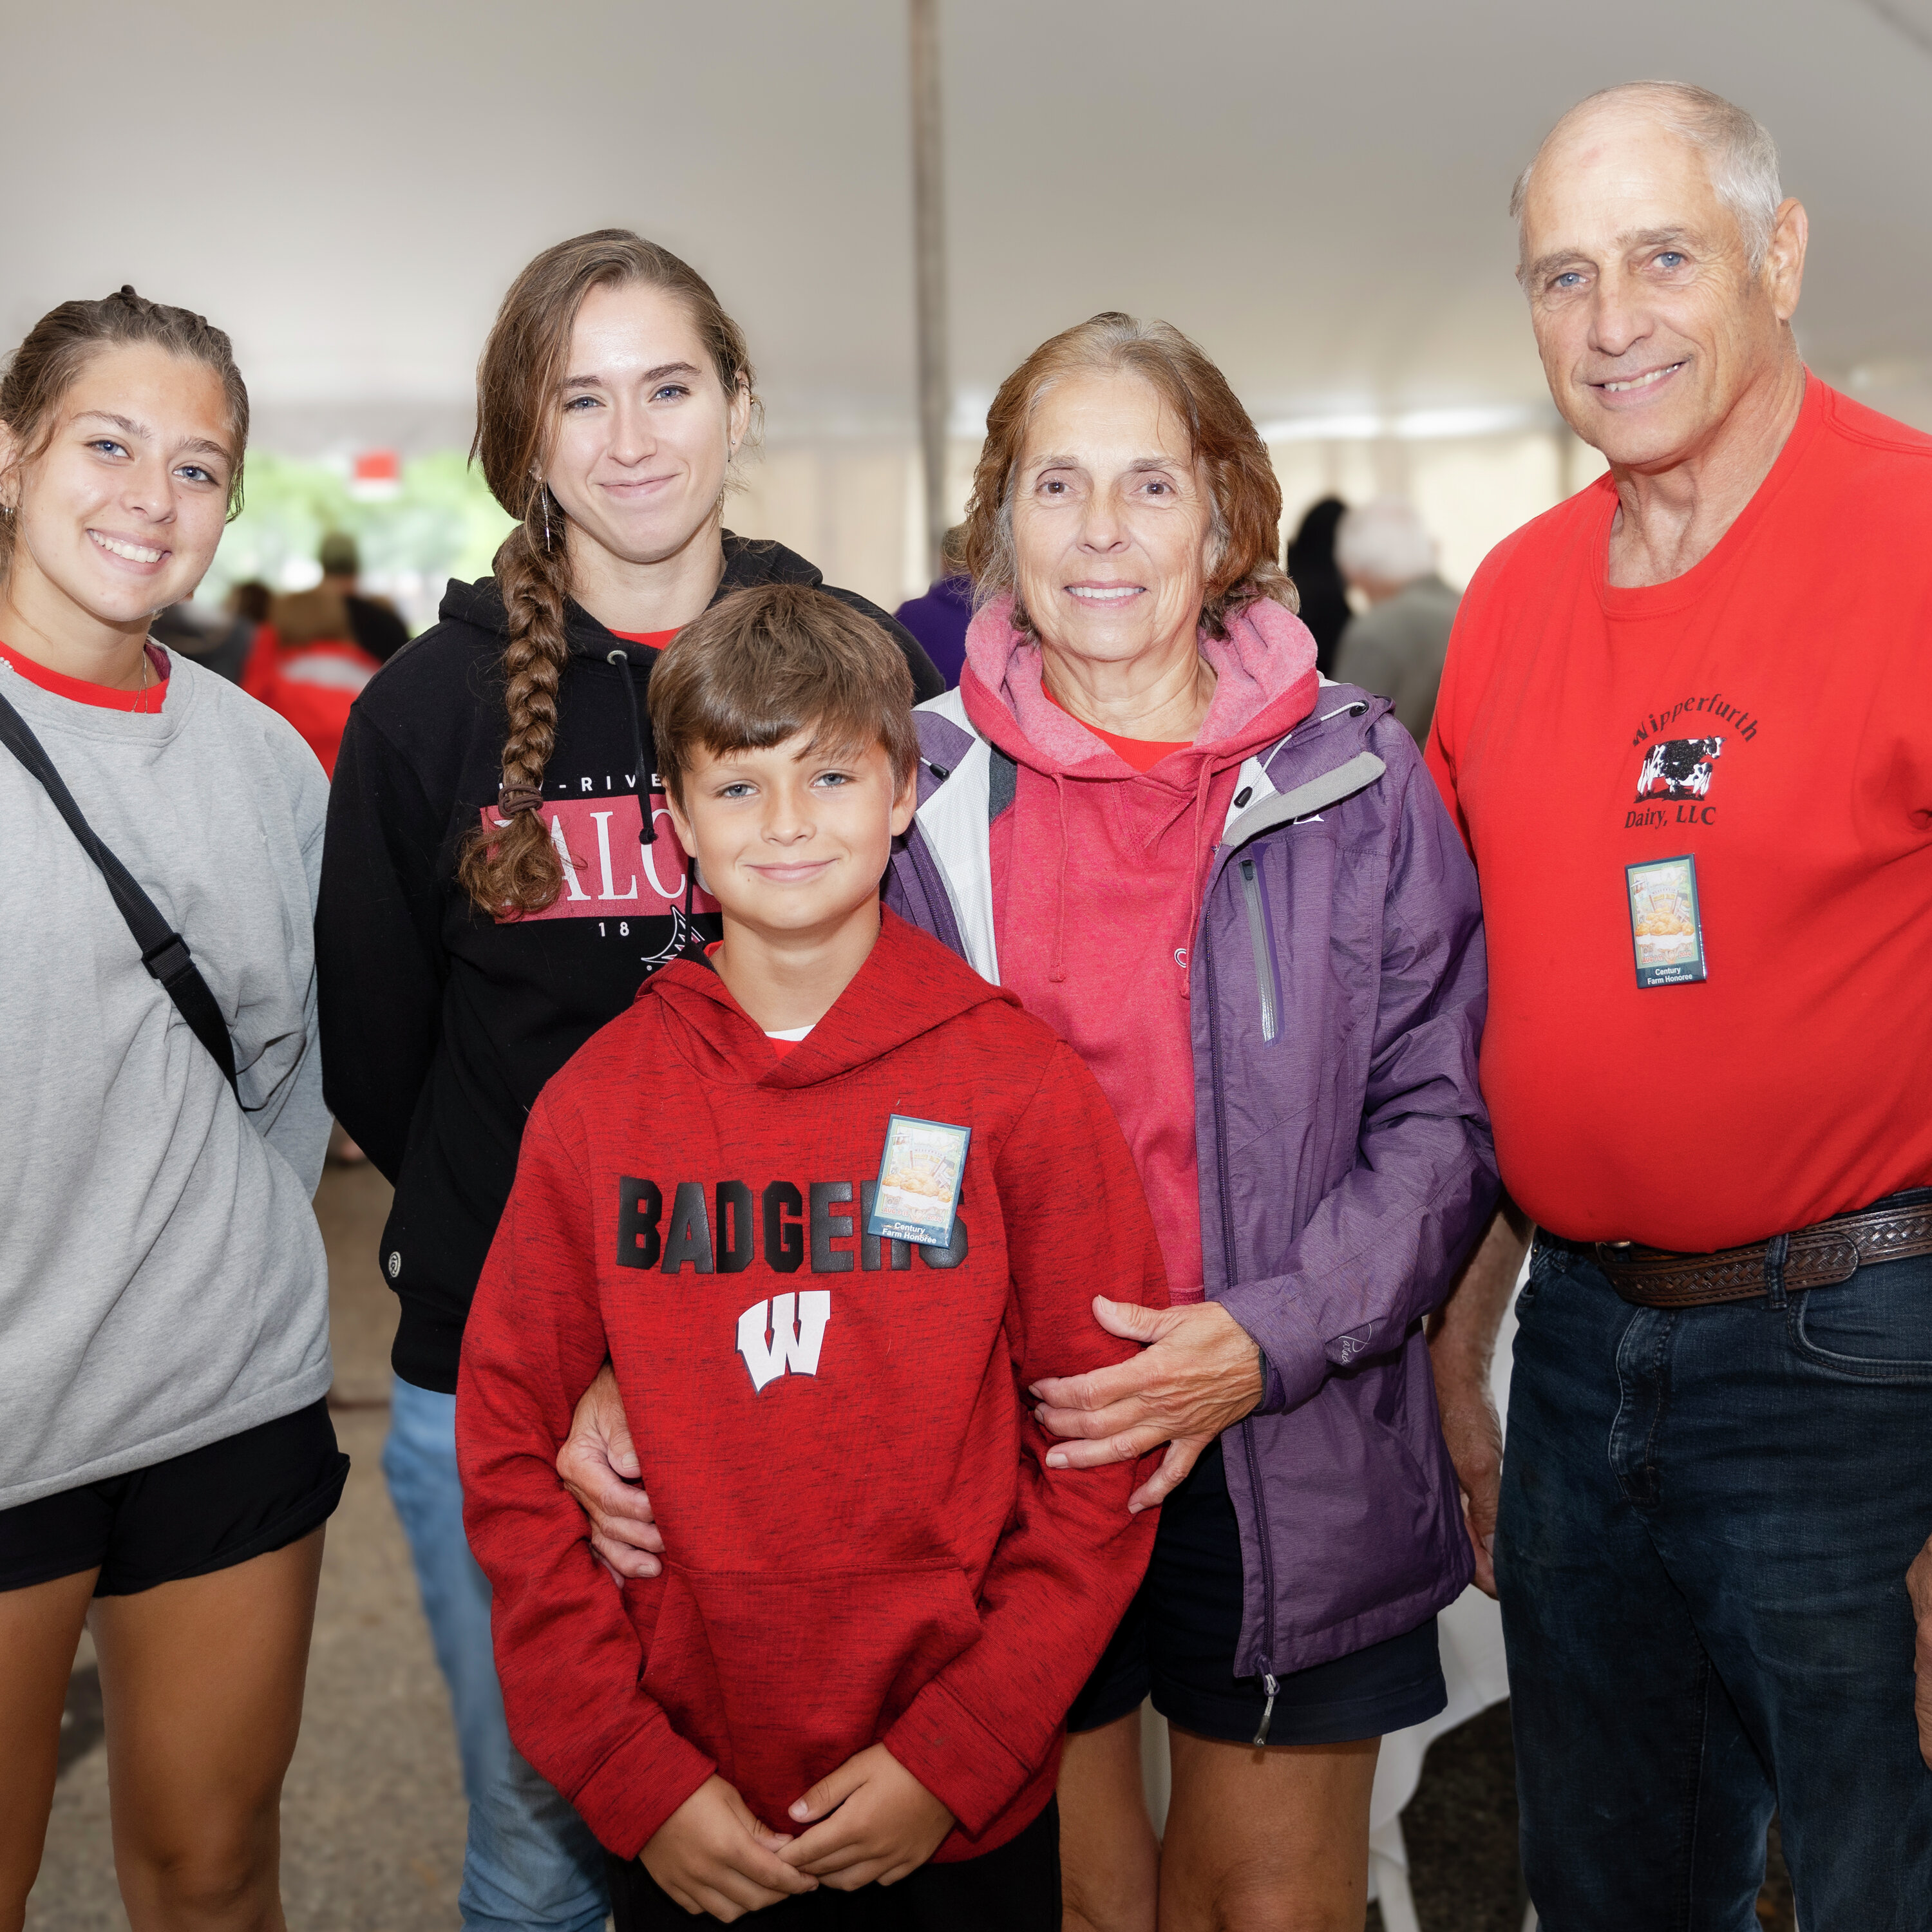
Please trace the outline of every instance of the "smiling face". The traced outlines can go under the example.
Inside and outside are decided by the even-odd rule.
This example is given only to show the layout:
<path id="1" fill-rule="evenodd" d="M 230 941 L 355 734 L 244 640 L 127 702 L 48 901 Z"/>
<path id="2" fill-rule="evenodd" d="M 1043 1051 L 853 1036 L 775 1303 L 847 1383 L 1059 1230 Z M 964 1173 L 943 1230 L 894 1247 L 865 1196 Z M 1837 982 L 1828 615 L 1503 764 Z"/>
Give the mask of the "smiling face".
<path id="1" fill-rule="evenodd" d="M 1804 250 L 1804 212 L 1792 201 L 1782 206 L 1766 261 L 1754 272 L 1737 218 L 1718 197 L 1698 148 L 1628 107 L 1580 116 L 1574 127 L 1560 130 L 1538 159 L 1522 213 L 1522 280 L 1552 398 L 1576 432 L 1618 466 L 1666 469 L 1698 454 L 1720 430 L 1748 391 L 1775 380 L 1796 351 L 1786 325 L 1798 303 Z"/>
<path id="2" fill-rule="evenodd" d="M 567 352 L 547 479 L 569 520 L 573 562 L 586 542 L 625 565 L 656 564 L 676 554 L 715 520 L 721 506 L 728 466 L 749 422 L 748 394 L 727 394 L 683 299 L 660 288 L 638 283 L 591 289 L 578 310 Z"/>
<path id="3" fill-rule="evenodd" d="M 1012 525 L 1018 596 L 1047 652 L 1118 664 L 1196 640 L 1212 539 L 1212 504 L 1196 468 L 1186 428 L 1149 382 L 1134 373 L 1094 371 L 1065 377 L 1040 396 L 1028 426 L 1012 496 Z"/>
<path id="4" fill-rule="evenodd" d="M 670 808 L 681 843 L 700 866 L 704 886 L 718 899 L 729 930 L 734 923 L 767 938 L 824 938 L 876 906 L 879 883 L 890 857 L 892 839 L 910 825 L 916 798 L 914 775 L 898 785 L 885 748 L 876 741 L 861 751 L 814 746 L 815 731 L 806 729 L 772 747 L 717 753 L 696 747 Z"/>
<path id="5" fill-rule="evenodd" d="M 0 426 L 0 500 L 11 507 L 16 531 L 6 590 L 8 602 L 52 633 L 89 625 L 116 630 L 143 629 L 153 613 L 191 594 L 212 561 L 226 522 L 236 452 L 222 378 L 208 366 L 146 343 L 104 347 L 89 357 L 55 410 L 52 434 L 38 454 L 21 451 Z"/>

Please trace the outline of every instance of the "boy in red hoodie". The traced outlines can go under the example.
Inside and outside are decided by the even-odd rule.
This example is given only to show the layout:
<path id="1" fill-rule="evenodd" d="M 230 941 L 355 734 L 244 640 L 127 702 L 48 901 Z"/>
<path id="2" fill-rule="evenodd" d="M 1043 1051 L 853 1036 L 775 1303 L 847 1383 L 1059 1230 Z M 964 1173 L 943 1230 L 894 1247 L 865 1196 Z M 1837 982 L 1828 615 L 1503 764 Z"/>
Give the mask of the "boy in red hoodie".
<path id="1" fill-rule="evenodd" d="M 778 585 L 737 592 L 680 634 L 650 684 L 657 758 L 679 835 L 724 911 L 724 938 L 709 958 L 667 967 L 550 1082 L 528 1119 L 514 1189 L 478 1289 L 464 1349 L 457 1422 L 470 1544 L 493 1584 L 496 1654 L 512 1736 L 607 1846 L 619 1931 L 769 1908 L 798 1924 L 1055 1931 L 1060 1917 L 1054 1785 L 1063 1717 L 1133 1594 L 1149 1553 L 1153 1516 L 1128 1513 L 1133 1468 L 1052 1473 L 1023 1391 L 1036 1376 L 1097 1369 L 1130 1352 L 1094 1320 L 1093 1295 L 1165 1304 L 1161 1259 L 1133 1165 L 1104 1097 L 1077 1056 L 1017 1003 L 878 903 L 891 841 L 912 819 L 916 750 L 904 659 L 877 628 L 820 591 Z M 669 1552 L 660 1578 L 614 1585 L 554 1466 L 576 1400 L 609 1356 Z"/>

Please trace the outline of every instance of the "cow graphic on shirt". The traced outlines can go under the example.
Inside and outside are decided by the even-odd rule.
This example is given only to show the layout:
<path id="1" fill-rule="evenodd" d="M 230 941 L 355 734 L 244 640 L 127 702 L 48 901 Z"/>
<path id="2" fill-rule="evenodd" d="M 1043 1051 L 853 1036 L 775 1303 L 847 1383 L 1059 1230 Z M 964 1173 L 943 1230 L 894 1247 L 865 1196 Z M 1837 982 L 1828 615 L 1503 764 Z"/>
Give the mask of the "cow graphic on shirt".
<path id="1" fill-rule="evenodd" d="M 1712 779 L 1714 760 L 1720 754 L 1724 741 L 1721 736 L 1666 740 L 1653 745 L 1642 758 L 1636 796 L 1640 802 L 1659 799 L 1703 799 L 1708 793 Z"/>

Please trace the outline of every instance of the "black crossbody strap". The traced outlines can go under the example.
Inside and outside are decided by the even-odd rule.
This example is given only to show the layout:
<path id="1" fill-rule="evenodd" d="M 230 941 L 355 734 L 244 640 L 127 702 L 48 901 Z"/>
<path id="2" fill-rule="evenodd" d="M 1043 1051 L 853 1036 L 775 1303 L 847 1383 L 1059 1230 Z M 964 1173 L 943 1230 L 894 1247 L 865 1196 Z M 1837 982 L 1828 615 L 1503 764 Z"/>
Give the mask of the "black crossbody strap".
<path id="1" fill-rule="evenodd" d="M 143 965 L 160 986 L 239 1098 L 232 1040 L 218 1004 L 192 958 L 188 946 L 127 868 L 92 829 L 34 734 L 7 698 L 0 695 L 0 739 L 45 790 L 81 846 L 98 867 L 139 949 Z"/>

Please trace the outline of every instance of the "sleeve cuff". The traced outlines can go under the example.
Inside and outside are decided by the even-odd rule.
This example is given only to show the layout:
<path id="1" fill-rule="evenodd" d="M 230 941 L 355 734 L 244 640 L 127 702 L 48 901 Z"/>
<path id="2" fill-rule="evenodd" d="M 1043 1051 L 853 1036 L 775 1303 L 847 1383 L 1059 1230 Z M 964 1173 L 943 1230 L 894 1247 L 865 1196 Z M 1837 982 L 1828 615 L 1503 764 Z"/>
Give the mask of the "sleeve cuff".
<path id="1" fill-rule="evenodd" d="M 1012 1804 L 1037 1768 L 1020 1762 L 1006 1744 L 935 1680 L 926 1686 L 882 1741 L 890 1754 L 950 1810 L 967 1837 L 976 1838 Z"/>
<path id="2" fill-rule="evenodd" d="M 1262 1356 L 1263 1394 L 1256 1413 L 1273 1414 L 1291 1410 L 1311 1396 L 1328 1376 L 1331 1364 L 1323 1344 L 1288 1294 L 1280 1277 L 1264 1282 L 1238 1284 L 1219 1298 L 1219 1303 L 1256 1342 Z"/>
<path id="3" fill-rule="evenodd" d="M 633 1741 L 610 1754 L 572 1797 L 570 1801 L 602 1845 L 621 1858 L 634 1858 L 670 1817 L 716 1770 L 712 1760 L 670 1730 L 668 1724 L 660 1740 Z"/>

